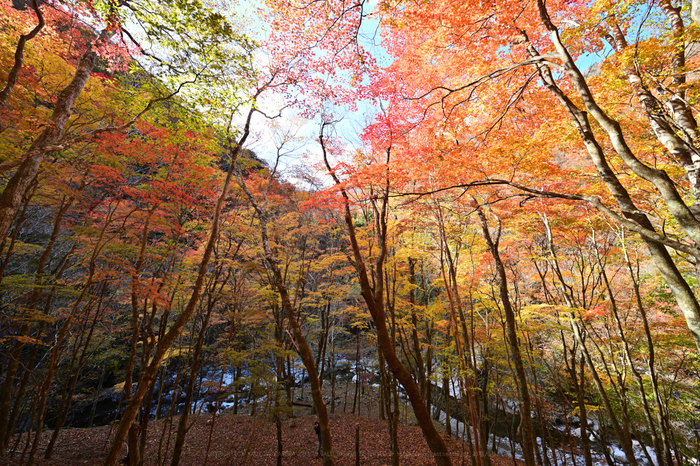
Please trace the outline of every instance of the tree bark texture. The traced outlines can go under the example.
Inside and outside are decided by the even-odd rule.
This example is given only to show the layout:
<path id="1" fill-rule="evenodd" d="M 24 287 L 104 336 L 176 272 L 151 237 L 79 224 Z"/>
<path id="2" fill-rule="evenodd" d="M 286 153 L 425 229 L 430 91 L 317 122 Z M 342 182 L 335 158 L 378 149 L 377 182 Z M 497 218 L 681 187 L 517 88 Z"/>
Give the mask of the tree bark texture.
<path id="1" fill-rule="evenodd" d="M 98 55 L 90 44 L 79 60 L 72 80 L 59 94 L 54 110 L 50 118 L 52 123 L 46 127 L 23 156 L 23 160 L 5 187 L 0 197 L 0 238 L 6 237 L 29 187 L 37 175 L 42 162 L 50 150 L 50 146 L 58 140 L 62 135 L 64 127 L 71 114 L 72 106 L 84 87 L 94 67 Z M 106 29 L 100 36 L 97 41 L 103 40 L 106 35 Z"/>

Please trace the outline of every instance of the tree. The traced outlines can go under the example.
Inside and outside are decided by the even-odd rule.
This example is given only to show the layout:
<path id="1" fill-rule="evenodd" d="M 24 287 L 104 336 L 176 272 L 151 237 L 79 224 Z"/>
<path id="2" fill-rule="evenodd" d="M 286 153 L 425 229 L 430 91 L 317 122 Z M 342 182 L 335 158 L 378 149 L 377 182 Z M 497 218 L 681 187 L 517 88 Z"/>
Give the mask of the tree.
<path id="1" fill-rule="evenodd" d="M 276 159 L 268 179 L 267 186 L 262 190 L 260 202 L 255 198 L 250 190 L 242 172 L 238 171 L 238 181 L 257 215 L 260 234 L 266 263 L 271 270 L 274 286 L 279 294 L 282 308 L 286 315 L 293 334 L 296 348 L 309 375 L 314 405 L 321 428 L 321 434 L 323 462 L 325 466 L 331 466 L 335 463 L 326 405 L 321 390 L 321 383 L 317 366 L 310 348 L 302 331 L 301 326 L 297 318 L 290 294 L 287 288 L 280 263 L 272 248 L 269 233 L 270 214 L 268 210 L 269 199 L 268 195 L 270 188 L 274 183 L 281 154 L 279 145 Z"/>
<path id="2" fill-rule="evenodd" d="M 238 35 L 224 16 L 211 10 L 201 3 L 155 3 L 156 16 L 152 13 L 148 4 L 140 5 L 125 2 L 118 5 L 96 3 L 84 9 L 64 8 L 64 14 L 55 18 L 59 23 L 54 30 L 61 32 L 61 23 L 71 24 L 67 31 L 69 36 L 84 32 L 88 39 L 84 41 L 84 50 L 75 64 L 72 78 L 51 104 L 50 122 L 34 139 L 28 150 L 4 166 L 4 170 L 16 168 L 0 193 L 0 239 L 7 236 L 25 195 L 38 174 L 41 164 L 48 155 L 65 149 L 78 142 L 89 141 L 103 133 L 126 130 L 157 103 L 168 100 L 178 93 L 184 85 L 206 77 L 205 70 L 210 68 L 221 70 L 223 50 L 241 48 L 233 53 L 236 58 L 232 63 L 234 67 L 243 62 L 240 68 L 245 68 L 245 57 L 252 45 L 245 36 Z M 124 115 L 119 123 L 103 127 L 89 127 L 78 134 L 64 134 L 65 127 L 72 115 L 73 107 L 89 80 L 97 63 L 99 53 L 108 60 L 128 50 L 126 40 L 133 42 L 146 56 L 153 59 L 167 71 L 160 71 L 161 78 L 169 77 L 174 89 L 164 90 L 133 115 Z M 165 50 L 166 57 L 160 57 L 145 51 L 123 24 L 130 21 L 142 27 L 147 39 Z M 64 37 L 58 42 L 70 51 L 74 37 Z M 202 30 L 193 35 L 190 21 L 197 21 Z M 89 20 L 102 26 L 100 33 L 84 22 Z M 9 84 L 14 78 L 10 75 L 6 89 L 9 94 L 13 89 Z M 26 42 L 27 37 L 22 35 L 18 48 Z M 21 66 L 22 58 L 20 52 L 15 62 Z M 78 16 L 88 14 L 89 18 L 78 21 Z M 41 18 L 38 6 L 35 10 Z"/>
<path id="3" fill-rule="evenodd" d="M 572 193 L 642 236 L 656 265 L 673 291 L 697 345 L 700 347 L 700 305 L 667 247 L 697 259 L 698 220 L 690 207 L 694 204 L 696 123 L 689 105 L 693 91 L 685 79 L 685 49 L 693 34 L 684 28 L 683 12 L 671 2 L 660 2 L 657 7 L 669 28 L 653 29 L 657 23 L 646 18 L 644 1 L 619 4 L 595 1 L 590 9 L 581 4 L 541 2 L 523 7 L 504 1 L 493 4 L 475 4 L 465 12 L 449 1 L 426 8 L 410 7 L 397 9 L 387 5 L 384 11 L 394 17 L 388 22 L 386 45 L 395 58 L 387 73 L 375 81 L 376 94 L 395 97 L 390 112 L 395 121 L 418 135 L 432 131 L 441 139 L 443 158 L 439 164 L 454 167 L 457 174 L 450 176 L 440 185 L 472 185 L 497 180 L 537 190 L 530 194 L 565 197 Z M 582 163 L 568 166 L 558 152 L 579 152 L 565 149 L 561 136 L 550 133 L 546 125 L 563 115 L 554 104 L 559 103 L 598 176 L 595 184 L 583 175 L 589 171 Z M 601 37 L 610 43 L 614 53 L 602 67 L 601 77 L 584 75 L 575 60 L 584 54 L 602 50 Z M 583 174 L 574 183 L 562 184 L 560 178 L 549 177 L 546 184 L 537 175 L 562 168 Z M 665 207 L 659 215 L 644 208 L 649 190 L 637 191 L 639 185 L 649 186 Z M 637 182 L 628 182 L 619 175 L 622 166 L 608 154 L 615 154 Z M 657 224 L 670 218 L 677 229 L 659 234 Z M 623 95 L 635 97 L 636 103 L 623 108 L 614 104 Z M 507 152 L 501 150 L 503 138 L 518 144 L 519 150 Z M 522 157 L 538 146 L 544 151 L 525 164 Z M 525 127 L 549 139 L 535 141 Z M 632 32 L 640 29 L 648 32 L 631 39 Z M 662 154 L 663 163 L 654 165 L 655 154 Z M 454 166 L 469 156 L 468 167 Z M 436 14 L 442 21 L 428 20 Z M 592 117 L 601 130 L 588 121 Z M 532 86 L 538 79 L 544 86 Z M 627 80 L 621 81 L 617 69 Z M 465 55 L 474 58 L 465 63 Z"/>
<path id="4" fill-rule="evenodd" d="M 390 370 L 406 391 L 421 429 L 437 465 L 451 465 L 451 460 L 445 444 L 432 423 L 429 412 L 421 395 L 419 387 L 398 358 L 387 327 L 384 299 L 385 287 L 384 267 L 388 252 L 387 220 L 389 204 L 389 190 L 391 182 L 389 174 L 389 166 L 392 150 L 392 144 L 385 148 L 386 159 L 384 163 L 377 194 L 373 196 L 372 208 L 379 251 L 373 265 L 373 281 L 369 276 L 363 255 L 358 242 L 353 218 L 350 207 L 351 202 L 346 189 L 329 161 L 324 134 L 324 130 L 328 123 L 323 121 L 319 138 L 326 167 L 342 197 L 344 216 L 353 255 L 351 260 L 356 269 L 364 300 L 369 310 L 376 327 L 378 344 Z"/>

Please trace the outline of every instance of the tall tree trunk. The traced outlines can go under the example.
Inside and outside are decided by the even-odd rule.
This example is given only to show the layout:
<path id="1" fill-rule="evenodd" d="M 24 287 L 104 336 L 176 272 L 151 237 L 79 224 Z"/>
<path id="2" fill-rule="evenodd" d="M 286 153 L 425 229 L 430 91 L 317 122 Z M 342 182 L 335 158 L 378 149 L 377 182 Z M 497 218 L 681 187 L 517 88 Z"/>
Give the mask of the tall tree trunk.
<path id="1" fill-rule="evenodd" d="M 114 209 L 105 218 L 104 224 L 95 243 L 89 262 L 88 271 L 88 275 L 80 293 L 72 305 L 69 313 L 57 334 L 53 347 L 50 352 L 48 365 L 43 382 L 39 388 L 38 396 L 37 426 L 33 444 L 29 454 L 27 466 L 32 466 L 37 450 L 43 428 L 44 411 L 54 372 L 58 364 L 65 338 L 68 333 L 74 317 L 83 299 L 92 285 L 96 271 L 97 259 L 104 245 L 103 240 L 107 229 L 111 222 Z"/>
<path id="2" fill-rule="evenodd" d="M 565 281 L 555 252 L 552 234 L 548 223 L 545 217 L 543 221 L 545 227 L 548 240 L 548 246 L 549 252 L 552 258 L 552 267 L 558 279 L 561 294 L 568 307 L 572 310 L 569 314 L 570 323 L 576 342 L 584 356 L 594 381 L 596 387 L 602 400 L 607 413 L 610 417 L 613 428 L 621 443 L 629 462 L 632 466 L 636 466 L 636 462 L 632 449 L 631 441 L 629 437 L 629 432 L 625 431 L 620 425 L 615 412 L 605 391 L 593 360 L 586 345 L 587 334 L 581 318 L 573 310 L 577 307 L 577 303 L 573 294 L 573 288 Z"/>
<path id="3" fill-rule="evenodd" d="M 313 402 L 318 418 L 321 429 L 322 450 L 324 466 L 334 466 L 334 457 L 327 410 L 321 391 L 321 384 L 313 355 L 299 324 L 282 275 L 277 257 L 273 254 L 268 234 L 268 223 L 266 205 L 260 206 L 249 190 L 242 177 L 239 177 L 239 183 L 243 189 L 249 201 L 258 215 L 259 226 L 265 258 L 267 263 L 273 274 L 275 286 L 279 293 L 283 309 L 286 313 L 297 347 L 300 356 L 309 376 Z"/>
<path id="4" fill-rule="evenodd" d="M 359 390 L 361 377 L 360 376 L 360 342 L 361 334 L 359 328 L 357 330 L 356 328 L 357 334 L 356 358 L 355 363 L 355 389 L 354 393 L 353 402 L 352 414 L 355 414 L 355 409 L 359 401 Z"/>
<path id="5" fill-rule="evenodd" d="M 142 228 L 139 253 L 131 277 L 131 332 L 129 357 L 125 371 L 124 394 L 125 403 L 128 405 L 133 395 L 133 380 L 138 350 L 139 332 L 141 317 L 140 294 L 140 276 L 146 250 L 151 216 L 155 210 L 155 205 L 148 212 Z M 139 433 L 138 425 L 134 422 L 129 429 L 127 440 L 128 449 L 127 462 L 128 466 L 140 466 L 142 462 L 138 443 Z M 141 370 L 145 366 L 144 361 L 148 354 L 145 339 L 141 347 Z M 147 302 L 144 302 L 143 315 L 145 320 Z"/>
<path id="6" fill-rule="evenodd" d="M 102 313 L 104 295 L 106 290 L 106 282 L 102 284 L 96 311 L 91 323 L 87 336 L 82 344 L 82 350 L 74 373 L 70 375 L 65 384 L 64 391 L 66 392 L 62 402 L 63 406 L 56 421 L 52 435 L 44 455 L 44 459 L 50 459 L 60 431 L 67 417 L 71 403 L 80 374 L 84 365 L 89 346 L 96 327 Z M 77 344 L 74 352 L 73 359 L 77 350 L 81 345 Z M 73 362 L 70 363 L 70 372 L 73 372 Z M 88 307 L 87 315 L 90 308 Z"/>
<path id="7" fill-rule="evenodd" d="M 451 466 L 452 462 L 445 444 L 432 422 L 431 416 L 421 395 L 420 389 L 411 375 L 398 358 L 387 328 L 383 302 L 383 267 L 387 252 L 387 228 L 386 219 L 388 204 L 388 175 L 386 181 L 387 185 L 382 194 L 382 212 L 375 211 L 375 220 L 378 224 L 377 235 L 380 242 L 380 253 L 375 263 L 375 276 L 376 288 L 372 287 L 365 262 L 360 249 L 350 208 L 350 198 L 329 163 L 323 135 L 324 123 L 321 130 L 320 141 L 324 157 L 325 164 L 335 183 L 340 189 L 344 204 L 344 219 L 347 227 L 353 253 L 354 261 L 361 287 L 361 293 L 369 310 L 376 327 L 378 343 L 391 371 L 404 388 L 411 403 L 414 413 L 436 462 L 440 466 Z M 388 160 L 390 153 L 390 147 L 387 151 Z M 387 159 L 387 170 L 390 164 Z"/>
<path id="8" fill-rule="evenodd" d="M 109 453 L 103 466 L 115 466 L 119 458 L 123 443 L 127 436 L 128 432 L 135 420 L 142 402 L 151 384 L 155 380 L 163 358 L 170 347 L 194 313 L 202 291 L 210 262 L 219 233 L 219 223 L 226 200 L 231 180 L 235 169 L 236 161 L 242 150 L 243 145 L 247 139 L 250 131 L 250 123 L 255 110 L 254 103 L 247 116 L 242 134 L 238 141 L 234 144 L 230 142 L 231 162 L 221 193 L 218 197 L 212 222 L 212 228 L 200 264 L 191 297 L 183 311 L 170 328 L 159 340 L 154 353 L 147 368 L 142 371 L 140 380 L 135 393 L 126 408 L 118 427 Z M 260 90 L 255 98 L 260 94 Z"/>
<path id="9" fill-rule="evenodd" d="M 9 71 L 5 87 L 0 92 L 0 110 L 3 110 L 7 105 L 9 97 L 13 90 L 19 73 L 24 63 L 24 49 L 27 42 L 35 37 L 43 28 L 45 24 L 42 12 L 38 5 L 37 0 L 32 0 L 32 7 L 37 17 L 38 23 L 29 33 L 20 35 L 14 55 L 15 61 L 12 67 Z M 0 132 L 4 129 L 4 125 L 0 120 Z"/>
<path id="10" fill-rule="evenodd" d="M 658 270 L 670 288 L 685 317 L 688 327 L 699 351 L 700 351 L 700 305 L 692 290 L 681 274 L 664 245 L 651 239 L 649 233 L 655 233 L 655 229 L 649 219 L 637 209 L 627 191 L 610 167 L 600 145 L 596 140 L 588 119 L 588 114 L 592 115 L 606 132 L 614 150 L 631 170 L 638 176 L 653 183 L 665 199 L 666 205 L 690 239 L 700 245 L 700 223 L 684 202 L 670 178 L 664 171 L 643 164 L 633 153 L 626 142 L 619 122 L 611 118 L 597 103 L 583 75 L 566 48 L 561 41 L 557 27 L 551 21 L 544 0 L 536 0 L 542 22 L 549 32 L 552 41 L 568 75 L 584 105 L 587 112 L 580 110 L 564 93 L 555 82 L 548 67 L 539 65 L 540 76 L 544 83 L 566 109 L 575 125 L 600 176 L 615 199 L 624 216 L 638 226 L 643 239 Z M 537 54 L 533 47 L 528 47 L 532 54 Z"/>
<path id="11" fill-rule="evenodd" d="M 626 263 L 635 294 L 635 300 L 638 311 L 642 319 L 648 352 L 648 356 L 646 360 L 653 391 L 656 410 L 656 417 L 661 436 L 662 444 L 662 449 L 666 464 L 673 464 L 669 439 L 672 435 L 665 416 L 666 408 L 661 395 L 655 365 L 655 350 L 647 315 L 643 302 L 639 287 L 638 274 L 635 274 L 625 243 L 625 239 L 622 237 L 624 255 Z M 637 263 L 637 273 L 639 266 Z"/>
<path id="12" fill-rule="evenodd" d="M 423 359 L 419 336 L 418 335 L 418 319 L 416 310 L 417 304 L 415 293 L 416 282 L 415 271 L 416 260 L 409 257 L 408 259 L 409 269 L 409 283 L 412 285 L 409 292 L 409 300 L 411 312 L 411 321 L 412 325 L 411 330 L 413 346 L 413 353 L 416 363 L 416 373 L 419 382 L 421 394 L 425 399 L 426 395 L 426 380 L 425 365 Z"/>
<path id="13" fill-rule="evenodd" d="M 619 337 L 622 343 L 624 356 L 637 383 L 640 391 L 640 396 L 643 408 L 651 435 L 655 450 L 659 453 L 663 451 L 657 431 L 646 396 L 646 391 L 642 377 L 632 358 L 632 351 L 627 337 L 623 327 L 612 285 L 607 275 L 603 262 L 598 253 L 597 247 L 594 246 L 601 274 L 607 289 L 609 298 L 611 305 L 611 309 L 617 329 Z M 658 466 L 664 466 L 665 463 L 663 455 L 657 455 Z M 623 393 L 620 400 L 622 406 L 626 407 L 626 398 Z M 625 409 L 622 410 L 623 422 L 626 422 L 627 415 Z"/>
<path id="14" fill-rule="evenodd" d="M 479 404 L 480 394 L 472 389 L 473 385 L 469 375 L 476 373 L 472 360 L 470 340 L 457 283 L 457 269 L 450 250 L 445 229 L 441 206 L 437 203 L 438 224 L 440 229 L 441 247 L 441 270 L 450 305 L 450 311 L 455 330 L 455 339 L 468 403 L 473 433 L 473 443 L 475 443 L 476 453 L 476 466 L 490 466 L 488 455 L 482 455 L 486 447 L 483 443 L 483 434 L 484 426 L 482 422 L 483 416 L 477 415 L 476 408 Z M 469 442 L 470 454 L 474 455 L 474 449 L 471 438 Z M 449 275 L 445 273 L 443 255 L 448 265 Z M 459 321 L 454 310 L 457 309 L 459 316 Z M 464 347 L 460 341 L 464 340 Z M 462 336 L 460 340 L 460 329 Z M 466 347 L 466 355 L 464 349 Z"/>
<path id="15" fill-rule="evenodd" d="M 27 335 L 30 330 L 30 324 L 24 323 L 18 333 L 19 339 L 15 343 L 8 359 L 8 365 L 5 375 L 5 379 L 0 390 L 0 446 L 6 447 L 12 434 L 8 418 L 10 407 L 12 388 L 18 366 L 20 354 L 25 345 L 19 340 Z M 64 199 L 57 212 L 51 235 L 43 252 L 39 259 L 35 275 L 34 284 L 29 304 L 24 311 L 27 315 L 31 315 L 36 310 L 44 284 L 44 274 L 46 265 L 58 237 L 63 217 L 72 204 L 74 198 Z M 24 204 L 24 210 L 26 210 L 29 200 Z M 44 308 L 44 314 L 48 313 L 50 309 Z M 16 230 L 13 235 L 13 240 L 16 235 Z M 7 264 L 8 258 L 3 266 Z"/>
<path id="16" fill-rule="evenodd" d="M 7 425 L 7 430 L 8 434 L 14 431 L 14 427 L 19 417 L 22 408 L 21 403 L 28 385 L 30 377 L 34 377 L 34 366 L 41 345 L 34 344 L 24 370 L 19 387 L 15 395 L 15 399 Z M 54 296 L 56 295 L 57 285 L 55 284 L 59 281 L 69 264 L 69 259 L 74 251 L 77 243 L 74 242 L 71 248 L 64 258 L 58 270 L 55 274 L 54 284 L 45 301 L 44 306 L 45 313 L 51 309 Z M 34 338 L 40 341 L 47 323 L 42 321 L 39 325 Z"/>
<path id="17" fill-rule="evenodd" d="M 577 372 L 576 349 L 570 349 L 571 358 L 571 362 L 569 363 L 565 345 L 564 355 L 566 367 L 576 391 L 577 402 L 579 408 L 580 430 L 581 443 L 583 448 L 584 456 L 585 466 L 592 466 L 592 462 L 591 449 L 588 430 L 588 421 L 585 396 L 585 371 L 584 356 L 581 355 L 579 367 L 580 376 Z"/>
<path id="18" fill-rule="evenodd" d="M 505 317 L 507 341 L 514 367 L 516 385 L 519 397 L 521 420 L 519 429 L 522 433 L 523 440 L 522 445 L 525 462 L 529 466 L 535 466 L 535 453 L 534 449 L 536 444 L 534 429 L 531 418 L 531 410 L 529 389 L 518 341 L 515 317 L 515 313 L 510 298 L 506 273 L 498 248 L 500 236 L 500 222 L 495 238 L 490 233 L 485 214 L 480 207 L 477 211 L 481 224 L 484 238 L 495 262 L 498 278 L 501 303 L 503 307 Z"/>
<path id="19" fill-rule="evenodd" d="M 5 238 L 14 220 L 22 200 L 31 184 L 36 177 L 41 164 L 55 142 L 61 137 L 64 127 L 70 116 L 73 104 L 82 91 L 95 65 L 97 55 L 91 42 L 79 60 L 72 80 L 59 94 L 51 118 L 52 124 L 48 125 L 34 141 L 29 149 L 22 157 L 22 162 L 6 185 L 0 197 L 0 238 Z M 108 34 L 106 28 L 94 42 L 101 42 L 106 40 Z"/>
<path id="20" fill-rule="evenodd" d="M 199 371 L 201 350 L 203 345 L 209 320 L 216 300 L 209 295 L 205 313 L 201 318 L 202 322 L 193 354 L 191 360 L 190 374 L 186 393 L 184 410 L 180 418 L 173 451 L 173 456 L 171 460 L 171 466 L 178 466 L 188 430 L 188 420 L 191 408 L 195 386 L 197 385 L 197 375 Z"/>
<path id="21" fill-rule="evenodd" d="M 399 422 L 398 397 L 396 382 L 391 373 L 387 373 L 386 366 L 382 353 L 379 351 L 380 389 L 381 399 L 380 403 L 381 411 L 383 415 L 382 419 L 387 421 L 390 440 L 391 462 L 393 466 L 398 466 L 400 460 L 400 456 L 398 441 L 398 426 Z"/>

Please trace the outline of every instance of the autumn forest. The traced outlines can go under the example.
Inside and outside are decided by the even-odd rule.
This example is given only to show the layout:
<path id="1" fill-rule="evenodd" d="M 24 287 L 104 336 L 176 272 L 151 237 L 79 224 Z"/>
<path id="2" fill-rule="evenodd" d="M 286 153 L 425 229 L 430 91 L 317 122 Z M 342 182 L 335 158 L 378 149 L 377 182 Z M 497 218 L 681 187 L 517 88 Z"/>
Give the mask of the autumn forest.
<path id="1" fill-rule="evenodd" d="M 700 5 L 688 0 L 259 0 L 0 0 L 0 465 L 189 465 L 425 464 L 487 466 L 699 466 L 700 459 L 700 99 Z"/>

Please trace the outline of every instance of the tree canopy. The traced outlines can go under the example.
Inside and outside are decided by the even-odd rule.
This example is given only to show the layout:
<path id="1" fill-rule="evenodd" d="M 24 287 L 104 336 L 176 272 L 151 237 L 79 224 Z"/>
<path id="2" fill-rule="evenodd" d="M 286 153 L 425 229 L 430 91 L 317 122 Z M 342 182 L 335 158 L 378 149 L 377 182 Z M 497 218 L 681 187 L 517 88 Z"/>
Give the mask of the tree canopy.
<path id="1" fill-rule="evenodd" d="M 402 400 L 406 400 L 437 465 L 454 464 L 434 420 L 460 419 L 466 454 L 474 466 L 489 466 L 499 415 L 518 423 L 507 435 L 527 466 L 555 464 L 564 450 L 591 466 L 597 453 L 614 465 L 613 444 L 628 464 L 682 465 L 697 462 L 700 385 L 700 142 L 697 121 L 699 28 L 692 3 L 663 0 L 370 2 L 278 0 L 250 3 L 221 0 L 1 0 L 0 35 L 0 451 L 24 464 L 51 457 L 60 432 L 88 409 L 89 425 L 117 421 L 103 464 L 143 465 L 152 421 L 169 420 L 173 442 L 163 426 L 158 461 L 179 465 L 191 417 L 208 403 L 214 415 L 225 408 L 271 418 L 278 429 L 277 465 L 283 463 L 282 420 L 293 415 L 294 392 L 307 376 L 325 466 L 339 463 L 330 422 L 336 408 L 336 385 L 352 370 L 356 387 L 351 411 L 361 413 L 365 381 L 377 377 L 377 404 L 390 432 L 392 466 L 403 460 L 397 439 Z M 95 420 L 106 389 L 116 390 L 118 401 L 110 420 Z M 39 447 L 45 425 L 53 431 L 45 451 Z M 563 424 L 556 439 L 544 425 Z"/>

